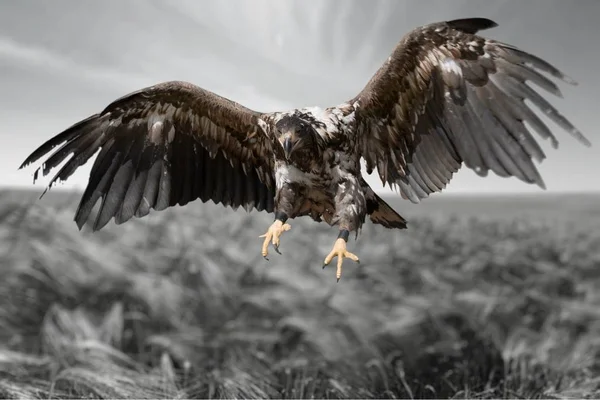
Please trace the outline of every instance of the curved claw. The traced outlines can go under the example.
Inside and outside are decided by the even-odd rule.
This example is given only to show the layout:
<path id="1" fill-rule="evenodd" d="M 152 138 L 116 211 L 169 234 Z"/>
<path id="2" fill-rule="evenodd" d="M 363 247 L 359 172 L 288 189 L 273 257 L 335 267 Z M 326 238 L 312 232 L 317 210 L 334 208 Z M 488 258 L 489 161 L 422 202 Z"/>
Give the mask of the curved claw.
<path id="1" fill-rule="evenodd" d="M 291 229 L 290 225 L 279 220 L 273 221 L 273 223 L 265 234 L 258 236 L 261 238 L 265 238 L 263 242 L 262 249 L 262 254 L 265 259 L 269 260 L 267 257 L 269 244 L 272 244 L 275 250 L 279 254 L 283 254 L 279 251 L 280 237 L 282 233 Z"/>

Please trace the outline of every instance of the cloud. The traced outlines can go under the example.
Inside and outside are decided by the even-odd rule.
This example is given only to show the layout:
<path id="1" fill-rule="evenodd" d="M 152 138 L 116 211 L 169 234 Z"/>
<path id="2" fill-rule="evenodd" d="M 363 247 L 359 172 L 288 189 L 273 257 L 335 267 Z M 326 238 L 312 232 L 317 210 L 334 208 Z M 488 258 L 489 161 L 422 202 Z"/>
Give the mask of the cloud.
<path id="1" fill-rule="evenodd" d="M 28 45 L 17 41 L 9 37 L 4 36 L 0 36 L 0 58 L 2 58 L 18 64 L 40 69 L 51 70 L 56 73 L 65 74 L 74 79 L 81 79 L 101 84 L 109 84 L 117 87 L 121 87 L 126 83 L 127 85 L 139 83 L 141 85 L 148 81 L 134 74 L 124 73 L 108 68 L 97 68 L 93 66 L 80 63 L 61 54 L 49 50 L 43 47 Z"/>

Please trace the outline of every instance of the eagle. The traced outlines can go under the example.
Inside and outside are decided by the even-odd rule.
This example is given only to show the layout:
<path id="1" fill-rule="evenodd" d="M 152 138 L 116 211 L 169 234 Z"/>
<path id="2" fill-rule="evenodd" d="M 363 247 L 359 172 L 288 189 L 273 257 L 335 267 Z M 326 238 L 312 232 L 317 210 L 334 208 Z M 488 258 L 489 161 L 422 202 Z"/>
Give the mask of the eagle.
<path id="1" fill-rule="evenodd" d="M 44 143 L 27 157 L 20 169 L 53 151 L 34 174 L 34 183 L 41 168 L 43 175 L 67 160 L 50 182 L 46 191 L 58 180 L 64 181 L 98 152 L 74 218 L 79 230 L 84 226 L 97 202 L 101 201 L 92 229 L 99 230 L 113 218 L 116 224 L 198 199 L 237 209 L 265 211 L 274 214 L 274 221 L 263 235 L 261 253 L 266 259 L 271 245 L 278 254 L 282 234 L 290 229 L 289 220 L 305 216 L 339 228 L 332 250 L 325 258 L 323 268 L 337 256 L 336 279 L 341 279 L 343 258 L 359 261 L 359 257 L 346 249 L 350 234 L 358 235 L 368 215 L 373 223 L 392 229 L 405 229 L 408 222 L 386 203 L 365 181 L 362 168 L 370 175 L 376 170 L 381 182 L 415 204 L 444 188 L 463 164 L 484 178 L 490 171 L 501 177 L 511 177 L 546 188 L 535 165 L 546 157 L 533 132 L 550 141 L 555 149 L 559 141 L 529 105 L 537 106 L 543 114 L 587 147 L 592 144 L 529 83 L 560 97 L 561 91 L 551 77 L 573 85 L 577 83 L 545 60 L 512 45 L 478 35 L 479 31 L 498 26 L 487 18 L 468 18 L 426 24 L 405 34 L 384 63 L 355 97 L 329 108 L 308 107 L 278 112 L 258 112 L 188 82 L 171 81 L 140 89 L 115 100 L 100 112 L 76 123 Z"/>

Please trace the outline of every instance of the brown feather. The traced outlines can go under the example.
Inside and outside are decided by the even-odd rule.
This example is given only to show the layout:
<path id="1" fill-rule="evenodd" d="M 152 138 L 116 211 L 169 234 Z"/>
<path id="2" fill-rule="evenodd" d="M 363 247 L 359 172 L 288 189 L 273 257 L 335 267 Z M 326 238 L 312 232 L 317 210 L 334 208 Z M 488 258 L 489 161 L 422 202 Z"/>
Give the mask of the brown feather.
<path id="1" fill-rule="evenodd" d="M 548 128 L 524 101 L 529 100 L 561 127 L 586 146 L 591 143 L 561 114 L 526 83 L 531 82 L 554 95 L 561 96 L 559 87 L 541 72 L 571 84 L 576 83 L 552 65 L 536 56 L 510 45 L 478 36 L 477 31 L 497 26 L 494 22 L 483 18 L 471 18 L 430 24 L 416 29 L 406 35 L 360 93 L 348 102 L 355 107 L 355 116 L 358 132 L 358 149 L 366 162 L 368 174 L 376 167 L 383 183 L 399 187 L 402 196 L 416 202 L 433 192 L 442 190 L 463 162 L 483 177 L 490 169 L 500 176 L 514 176 L 528 183 L 535 183 L 544 188 L 543 181 L 533 162 L 540 162 L 546 157 L 525 122 L 544 139 L 550 138 L 555 148 L 558 143 Z"/>
<path id="2" fill-rule="evenodd" d="M 167 82 L 130 93 L 112 102 L 103 111 L 76 124 L 44 143 L 25 160 L 21 168 L 36 161 L 58 146 L 42 166 L 44 175 L 67 159 L 66 163 L 50 182 L 49 188 L 59 179 L 64 181 L 99 150 L 99 154 L 93 165 L 88 183 L 74 218 L 80 229 L 88 219 L 95 204 L 101 199 L 101 205 L 94 224 L 94 230 L 101 229 L 113 218 L 118 225 L 134 217 L 144 217 L 151 209 L 160 210 L 177 205 L 184 205 L 198 198 L 205 202 L 209 200 L 228 206 L 273 211 L 274 183 L 272 138 L 261 128 L 259 120 L 263 115 L 194 85 L 184 82 Z"/>

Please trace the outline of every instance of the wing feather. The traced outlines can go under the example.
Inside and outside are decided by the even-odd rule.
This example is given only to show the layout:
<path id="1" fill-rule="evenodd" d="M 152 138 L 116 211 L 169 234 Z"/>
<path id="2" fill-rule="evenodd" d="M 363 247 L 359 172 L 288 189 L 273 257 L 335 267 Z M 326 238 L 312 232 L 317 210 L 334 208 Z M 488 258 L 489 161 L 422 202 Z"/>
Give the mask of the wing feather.
<path id="1" fill-rule="evenodd" d="M 131 160 L 132 171 L 128 182 L 123 182 L 124 189 L 126 189 L 123 198 L 121 202 L 121 206 L 115 216 L 115 222 L 118 224 L 123 223 L 134 216 L 142 197 L 147 177 L 147 170 L 140 169 L 140 164 L 143 164 L 144 149 L 143 148 L 144 136 L 139 134 L 135 139 L 130 152 L 133 156 Z"/>
<path id="2" fill-rule="evenodd" d="M 486 176 L 490 170 L 502 177 L 514 176 L 525 182 L 546 187 L 533 161 L 540 162 L 547 157 L 532 132 L 558 146 L 557 139 L 526 102 L 535 106 L 584 145 L 591 146 L 590 142 L 542 96 L 530 86 L 529 82 L 558 97 L 563 95 L 556 83 L 544 74 L 571 84 L 575 82 L 545 60 L 510 45 L 478 36 L 479 30 L 498 26 L 492 21 L 480 17 L 436 23 L 417 28 L 403 38 L 390 56 L 359 94 L 347 103 L 354 107 L 360 154 L 365 159 L 368 174 L 376 168 L 383 183 L 399 187 L 402 196 L 415 202 L 443 189 L 463 163 L 481 176 Z"/>
<path id="3" fill-rule="evenodd" d="M 59 180 L 67 180 L 77 169 L 97 153 L 86 187 L 75 215 L 75 220 L 80 230 L 88 219 L 96 203 L 101 201 L 93 226 L 94 231 L 100 229 L 113 218 L 118 225 L 134 217 L 143 217 L 153 209 L 159 211 L 177 205 L 184 205 L 199 198 L 204 202 L 211 200 L 229 207 L 273 211 L 274 183 L 273 162 L 274 156 L 268 116 L 251 110 L 199 87 L 183 82 L 166 82 L 139 90 L 115 100 L 101 112 L 79 122 L 44 143 L 23 162 L 22 168 L 51 153 L 34 175 L 34 181 L 40 170 L 44 176 L 65 161 L 65 164 L 51 180 L 47 190 Z"/>
<path id="4" fill-rule="evenodd" d="M 476 94 L 473 88 L 469 88 L 468 93 L 468 99 L 465 105 L 463 112 L 472 124 L 469 129 L 477 144 L 477 148 L 485 164 L 480 166 L 485 171 L 490 169 L 500 176 L 507 177 L 510 175 L 500 162 L 494 149 L 493 140 L 493 129 L 485 129 L 481 113 L 485 112 L 480 109 Z"/>

